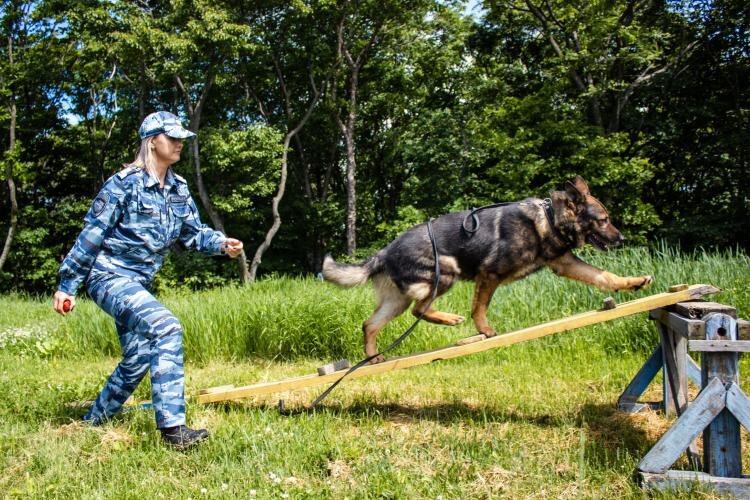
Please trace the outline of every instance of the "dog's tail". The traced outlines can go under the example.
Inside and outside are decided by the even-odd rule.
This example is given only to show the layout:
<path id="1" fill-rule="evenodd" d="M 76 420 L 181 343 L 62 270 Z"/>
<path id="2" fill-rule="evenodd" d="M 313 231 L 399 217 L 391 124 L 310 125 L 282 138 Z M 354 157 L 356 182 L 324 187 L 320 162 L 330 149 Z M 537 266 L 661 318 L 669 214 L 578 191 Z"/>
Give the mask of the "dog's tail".
<path id="1" fill-rule="evenodd" d="M 322 274 L 325 280 L 343 287 L 347 288 L 359 285 L 365 283 L 371 276 L 377 272 L 376 266 L 379 261 L 378 257 L 376 256 L 360 264 L 349 264 L 336 262 L 330 255 L 326 255 L 323 263 Z"/>

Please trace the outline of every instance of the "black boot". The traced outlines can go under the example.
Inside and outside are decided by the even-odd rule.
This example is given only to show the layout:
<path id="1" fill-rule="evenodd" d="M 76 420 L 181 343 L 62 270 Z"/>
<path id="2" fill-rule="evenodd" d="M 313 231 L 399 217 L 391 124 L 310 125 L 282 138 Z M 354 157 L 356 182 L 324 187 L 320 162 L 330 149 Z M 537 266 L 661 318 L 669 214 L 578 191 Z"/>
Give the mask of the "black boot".
<path id="1" fill-rule="evenodd" d="M 178 449 L 186 449 L 208 438 L 208 431 L 204 429 L 193 430 L 184 425 L 160 429 L 163 438 L 166 443 Z"/>

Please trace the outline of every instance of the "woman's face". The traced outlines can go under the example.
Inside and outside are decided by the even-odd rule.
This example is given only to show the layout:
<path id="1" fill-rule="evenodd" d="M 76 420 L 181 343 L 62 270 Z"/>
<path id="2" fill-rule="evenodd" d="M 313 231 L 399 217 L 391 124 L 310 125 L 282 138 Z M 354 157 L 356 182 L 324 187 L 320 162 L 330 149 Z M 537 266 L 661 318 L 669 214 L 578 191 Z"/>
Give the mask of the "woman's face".
<path id="1" fill-rule="evenodd" d="M 154 159 L 158 165 L 163 165 L 168 166 L 178 161 L 183 147 L 182 140 L 169 137 L 165 134 L 160 134 L 155 136 L 152 142 Z"/>

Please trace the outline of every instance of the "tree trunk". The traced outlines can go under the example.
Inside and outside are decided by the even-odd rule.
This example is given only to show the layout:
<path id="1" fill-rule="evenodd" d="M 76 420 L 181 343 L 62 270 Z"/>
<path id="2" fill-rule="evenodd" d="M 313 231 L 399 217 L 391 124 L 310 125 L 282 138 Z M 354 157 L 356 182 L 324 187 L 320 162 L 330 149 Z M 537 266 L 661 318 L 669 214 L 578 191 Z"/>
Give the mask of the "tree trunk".
<path id="1" fill-rule="evenodd" d="M 10 252 L 10 250 L 18 225 L 18 207 L 16 195 L 16 188 L 13 176 L 13 166 L 15 160 L 12 153 L 14 152 L 16 139 L 15 136 L 16 126 L 17 110 L 15 100 L 15 96 L 11 90 L 9 109 L 10 115 L 9 144 L 9 150 L 10 154 L 6 165 L 7 186 L 8 184 L 11 205 L 10 222 L 9 228 L 0 258 L 0 271 L 2 270 Z M 12 37 L 8 36 L 8 55 L 11 68 L 13 64 L 13 42 Z"/>
<path id="2" fill-rule="evenodd" d="M 379 35 L 383 27 L 383 19 L 377 23 L 368 41 L 355 58 L 351 54 L 349 47 L 344 39 L 344 27 L 347 21 L 343 17 L 337 25 L 338 55 L 340 59 L 343 55 L 351 72 L 349 83 L 349 98 L 346 123 L 342 121 L 337 112 L 335 118 L 345 138 L 347 155 L 347 168 L 346 172 L 347 184 L 347 210 L 346 223 L 347 253 L 351 258 L 356 252 L 356 172 L 355 135 L 358 83 L 359 72 L 367 59 L 369 51 L 378 43 Z"/>
<path id="3" fill-rule="evenodd" d="M 312 79 L 314 96 L 305 113 L 296 126 L 286 134 L 283 143 L 283 151 L 281 161 L 281 174 L 278 187 L 277 192 L 272 201 L 272 210 L 273 222 L 264 239 L 257 249 L 251 262 L 248 278 L 248 282 L 254 282 L 257 276 L 257 271 L 264 254 L 270 246 L 281 224 L 281 220 L 278 208 L 285 191 L 288 168 L 288 152 L 292 138 L 303 128 L 320 98 L 320 93 L 313 83 Z M 279 75 L 284 94 L 288 95 L 279 71 Z M 288 109 L 287 116 L 292 117 L 291 108 Z"/>
<path id="4" fill-rule="evenodd" d="M 257 271 L 262 259 L 264 253 L 270 246 L 272 241 L 281 225 L 281 220 L 278 208 L 285 191 L 287 176 L 287 163 L 289 143 L 294 133 L 291 132 L 286 135 L 283 142 L 284 148 L 281 161 L 281 174 L 278 187 L 277 192 L 272 201 L 272 210 L 273 222 L 264 239 L 257 249 L 251 262 L 249 273 L 249 282 L 254 282 L 257 276 Z"/>
<path id="5" fill-rule="evenodd" d="M 352 70 L 350 89 L 350 94 L 349 111 L 344 132 L 346 145 L 347 157 L 347 166 L 346 170 L 347 186 L 347 213 L 346 222 L 347 244 L 347 252 L 348 256 L 353 257 L 356 252 L 356 169 L 355 142 L 354 135 L 356 116 L 356 105 L 358 74 L 358 68 Z"/>
<path id="6" fill-rule="evenodd" d="M 200 200 L 204 207 L 214 228 L 225 233 L 223 221 L 213 205 L 203 180 L 200 162 L 199 149 L 199 139 L 197 135 L 191 140 L 190 149 L 195 173 L 196 183 Z M 177 84 L 183 94 L 188 112 L 190 130 L 197 134 L 199 130 L 202 112 L 208 93 L 214 82 L 214 77 L 211 73 L 205 82 L 204 87 L 198 102 L 194 106 L 191 100 L 189 92 L 178 75 L 176 79 Z M 247 263 L 247 257 L 243 249 L 237 258 L 239 269 L 240 277 L 243 283 L 247 283 L 251 281 Z"/>

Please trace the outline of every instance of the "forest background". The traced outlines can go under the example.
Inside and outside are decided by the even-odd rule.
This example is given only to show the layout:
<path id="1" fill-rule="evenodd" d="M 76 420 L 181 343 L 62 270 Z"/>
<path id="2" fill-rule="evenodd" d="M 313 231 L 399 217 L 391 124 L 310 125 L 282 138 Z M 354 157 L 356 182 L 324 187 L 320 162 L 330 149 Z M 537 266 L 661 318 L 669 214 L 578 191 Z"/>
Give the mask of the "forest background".
<path id="1" fill-rule="evenodd" d="M 0 199 L 0 292 L 52 293 L 59 264 L 82 227 L 82 220 L 101 184 L 136 155 L 139 122 L 150 112 L 164 108 L 181 116 L 198 135 L 174 169 L 188 179 L 205 223 L 243 240 L 247 252 L 237 262 L 200 256 L 177 247 L 156 281 L 157 289 L 184 287 L 199 289 L 236 281 L 251 282 L 261 275 L 318 273 L 325 253 L 357 259 L 369 255 L 409 226 L 446 212 L 530 196 L 543 197 L 577 173 L 588 179 L 592 192 L 606 204 L 632 245 L 649 245 L 661 240 L 688 250 L 697 247 L 750 248 L 750 140 L 750 46 L 748 4 L 740 0 L 599 0 L 595 1 L 521 0 L 470 2 L 422 0 L 333 1 L 145 0 L 4 0 L 0 9 L 0 107 L 3 195 Z"/>

